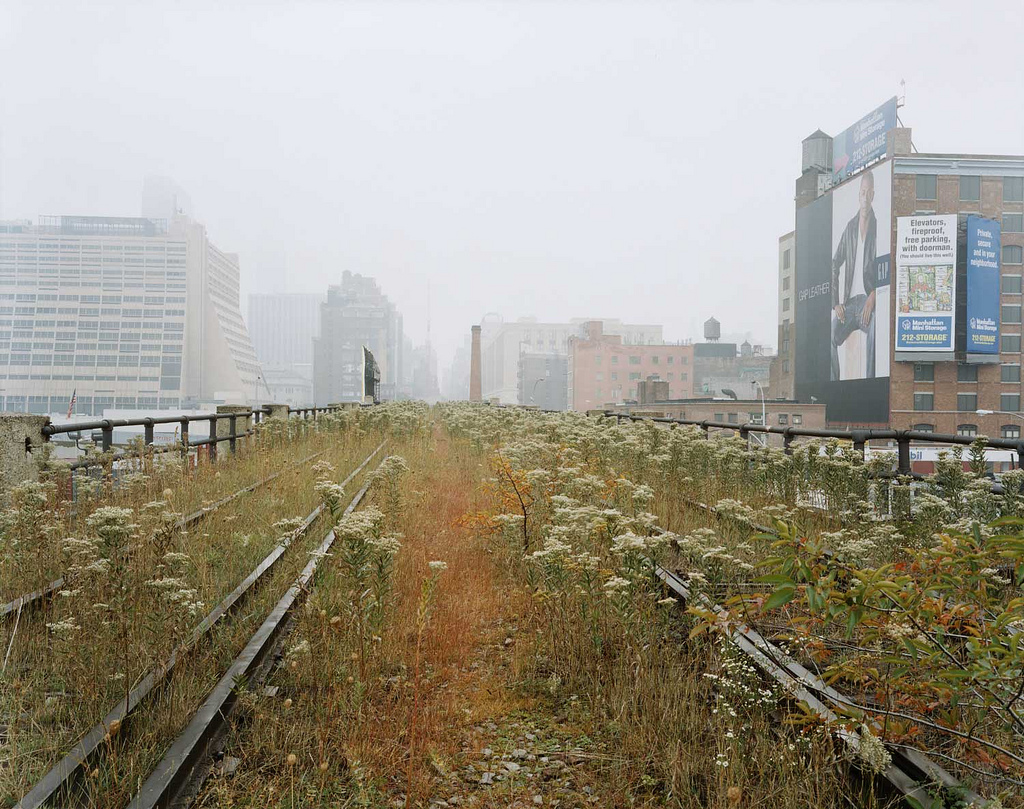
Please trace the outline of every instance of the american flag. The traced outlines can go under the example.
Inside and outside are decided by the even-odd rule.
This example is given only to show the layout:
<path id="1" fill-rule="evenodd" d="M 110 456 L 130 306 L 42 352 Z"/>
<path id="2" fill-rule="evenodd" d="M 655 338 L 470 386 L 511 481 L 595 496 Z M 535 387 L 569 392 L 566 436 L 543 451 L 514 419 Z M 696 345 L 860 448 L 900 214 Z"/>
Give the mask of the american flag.
<path id="1" fill-rule="evenodd" d="M 77 388 L 74 388 L 72 396 L 70 400 L 67 415 L 68 420 L 71 418 L 76 401 L 77 397 Z"/>

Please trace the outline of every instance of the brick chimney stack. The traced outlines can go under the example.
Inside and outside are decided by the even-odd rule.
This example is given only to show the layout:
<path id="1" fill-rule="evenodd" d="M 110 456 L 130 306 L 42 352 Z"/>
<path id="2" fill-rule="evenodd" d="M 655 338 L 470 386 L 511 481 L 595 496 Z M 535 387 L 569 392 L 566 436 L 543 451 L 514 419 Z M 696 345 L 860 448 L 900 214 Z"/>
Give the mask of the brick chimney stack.
<path id="1" fill-rule="evenodd" d="M 472 402 L 482 402 L 481 351 L 481 325 L 473 325 L 471 331 L 472 336 L 471 341 L 471 356 L 469 400 Z"/>

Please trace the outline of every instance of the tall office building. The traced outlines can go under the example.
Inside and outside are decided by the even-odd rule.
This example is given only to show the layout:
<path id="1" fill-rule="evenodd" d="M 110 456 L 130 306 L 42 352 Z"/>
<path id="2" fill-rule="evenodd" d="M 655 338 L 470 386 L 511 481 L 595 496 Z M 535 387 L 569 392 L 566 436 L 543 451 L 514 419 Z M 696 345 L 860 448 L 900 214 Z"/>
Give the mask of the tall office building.
<path id="1" fill-rule="evenodd" d="M 248 327 L 258 359 L 264 368 L 282 368 L 298 366 L 311 366 L 313 361 L 313 340 L 319 332 L 320 308 L 325 299 L 324 294 L 250 294 L 248 298 Z"/>
<path id="2" fill-rule="evenodd" d="M 41 217 L 38 224 L 0 223 L 0 401 L 4 410 L 54 414 L 66 411 L 73 392 L 77 391 L 76 413 L 101 416 L 106 408 L 129 409 L 181 408 L 221 402 L 246 403 L 255 397 L 259 366 L 239 309 L 239 264 L 237 255 L 223 252 L 210 242 L 204 226 L 178 214 L 168 222 L 143 218 L 67 216 Z"/>
<path id="3" fill-rule="evenodd" d="M 394 399 L 402 376 L 402 318 L 393 304 L 381 291 L 374 279 L 345 271 L 340 285 L 329 287 L 326 300 L 321 304 L 320 331 L 313 344 L 314 399 L 317 405 L 360 400 L 363 394 L 363 346 L 371 350 L 380 369 L 382 399 Z"/>

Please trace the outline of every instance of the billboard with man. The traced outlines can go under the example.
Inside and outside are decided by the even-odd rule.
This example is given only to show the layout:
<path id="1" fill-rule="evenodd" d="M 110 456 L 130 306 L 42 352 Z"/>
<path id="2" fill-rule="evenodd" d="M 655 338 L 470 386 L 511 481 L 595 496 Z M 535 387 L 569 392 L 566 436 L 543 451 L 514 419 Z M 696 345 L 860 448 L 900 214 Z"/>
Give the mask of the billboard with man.
<path id="1" fill-rule="evenodd" d="M 796 212 L 796 316 L 797 346 L 794 390 L 799 400 L 825 402 L 830 423 L 885 424 L 889 419 L 890 305 L 891 209 L 892 169 L 890 161 L 863 170 L 860 174 Z"/>

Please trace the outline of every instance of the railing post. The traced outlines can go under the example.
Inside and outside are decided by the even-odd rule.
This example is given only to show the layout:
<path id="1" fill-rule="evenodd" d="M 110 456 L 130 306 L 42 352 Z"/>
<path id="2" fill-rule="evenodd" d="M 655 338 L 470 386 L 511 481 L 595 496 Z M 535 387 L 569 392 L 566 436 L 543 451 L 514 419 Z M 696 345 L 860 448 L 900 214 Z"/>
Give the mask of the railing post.
<path id="1" fill-rule="evenodd" d="M 108 419 L 104 421 L 102 428 L 102 452 L 109 452 L 112 446 L 113 426 L 110 420 Z"/>
<path id="2" fill-rule="evenodd" d="M 709 428 L 707 420 L 702 420 L 699 425 L 703 431 L 705 440 L 709 437 Z"/>
<path id="3" fill-rule="evenodd" d="M 144 431 L 144 442 L 147 447 L 153 445 L 154 441 L 154 428 L 153 419 L 149 417 L 145 418 Z"/>
<path id="4" fill-rule="evenodd" d="M 218 430 L 217 425 L 219 420 L 215 417 L 211 417 L 209 420 L 209 434 L 210 442 L 208 445 L 210 463 L 215 463 L 217 459 L 218 446 L 217 444 Z"/>
<path id="5" fill-rule="evenodd" d="M 791 456 L 793 454 L 792 445 L 794 437 L 792 434 L 792 428 L 787 426 L 783 432 L 783 441 L 784 453 Z"/>
<path id="6" fill-rule="evenodd" d="M 181 433 L 182 453 L 183 457 L 187 459 L 189 454 L 189 421 L 188 417 L 183 417 L 180 419 L 181 429 Z"/>
<path id="7" fill-rule="evenodd" d="M 865 452 L 867 436 L 868 436 L 867 431 L 861 430 L 854 430 L 852 433 L 852 440 L 855 451 L 859 452 L 863 460 L 865 457 Z"/>
<path id="8" fill-rule="evenodd" d="M 910 444 L 910 438 L 906 435 L 907 431 L 901 430 L 897 435 L 898 459 L 898 465 L 897 470 L 899 475 L 910 475 L 912 471 L 911 465 Z"/>

